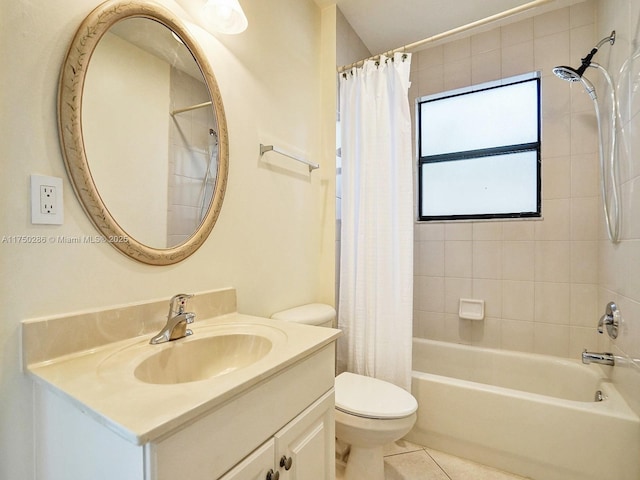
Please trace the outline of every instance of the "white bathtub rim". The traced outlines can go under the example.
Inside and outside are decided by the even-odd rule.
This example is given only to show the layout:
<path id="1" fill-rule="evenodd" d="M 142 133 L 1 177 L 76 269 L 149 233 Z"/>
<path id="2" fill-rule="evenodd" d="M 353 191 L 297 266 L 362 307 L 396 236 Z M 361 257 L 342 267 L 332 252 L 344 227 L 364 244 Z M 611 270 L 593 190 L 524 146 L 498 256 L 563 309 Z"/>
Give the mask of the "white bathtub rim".
<path id="1" fill-rule="evenodd" d="M 471 388 L 489 392 L 494 392 L 514 398 L 525 399 L 533 399 L 542 403 L 565 406 L 570 408 L 613 416 L 622 419 L 640 422 L 640 418 L 628 404 L 610 380 L 606 372 L 612 368 L 598 365 L 584 365 L 578 360 L 557 357 L 541 354 L 521 352 L 460 344 L 414 337 L 413 341 L 419 343 L 427 345 L 431 343 L 445 348 L 466 349 L 472 349 L 476 352 L 505 357 L 516 357 L 528 360 L 538 358 L 544 362 L 548 362 L 573 369 L 577 368 L 587 370 L 582 372 L 594 377 L 597 382 L 597 388 L 593 390 L 594 397 L 597 390 L 601 390 L 605 398 L 602 402 L 566 399 L 538 393 L 524 391 L 516 389 L 431 373 L 413 370 L 412 375 L 416 377 L 466 388 Z"/>
<path id="2" fill-rule="evenodd" d="M 544 404 L 553 405 L 610 416 L 625 420 L 640 422 L 640 418 L 635 414 L 610 382 L 603 382 L 600 386 L 605 398 L 602 402 L 590 402 L 562 399 L 534 393 L 527 392 L 465 380 L 458 379 L 414 370 L 412 374 L 413 378 L 451 385 L 459 387 L 500 394 L 512 398 L 531 400 Z"/>
<path id="3" fill-rule="evenodd" d="M 439 340 L 426 339 L 417 337 L 413 337 L 413 342 L 417 343 L 430 344 L 464 350 L 471 349 L 476 353 L 485 353 L 502 357 L 513 357 L 528 360 L 532 358 L 537 358 L 548 363 L 553 363 L 558 365 L 569 366 L 570 368 L 581 367 L 592 367 L 592 373 L 601 377 L 608 378 L 607 372 L 611 367 L 605 367 L 598 365 L 585 365 L 579 360 L 531 352 L 525 352 L 487 347 L 461 343 L 448 342 Z"/>

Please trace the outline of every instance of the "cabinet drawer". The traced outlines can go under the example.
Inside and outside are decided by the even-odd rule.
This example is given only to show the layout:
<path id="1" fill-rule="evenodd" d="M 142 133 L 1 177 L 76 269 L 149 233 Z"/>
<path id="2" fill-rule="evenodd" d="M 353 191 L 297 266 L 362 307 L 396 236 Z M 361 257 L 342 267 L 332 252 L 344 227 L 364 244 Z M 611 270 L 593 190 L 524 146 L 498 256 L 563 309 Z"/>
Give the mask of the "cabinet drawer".
<path id="1" fill-rule="evenodd" d="M 182 477 L 191 480 L 209 480 L 218 478 L 247 456 L 281 428 L 334 386 L 334 343 L 267 379 L 180 430 L 147 448 L 145 461 L 150 480 L 174 480 Z"/>

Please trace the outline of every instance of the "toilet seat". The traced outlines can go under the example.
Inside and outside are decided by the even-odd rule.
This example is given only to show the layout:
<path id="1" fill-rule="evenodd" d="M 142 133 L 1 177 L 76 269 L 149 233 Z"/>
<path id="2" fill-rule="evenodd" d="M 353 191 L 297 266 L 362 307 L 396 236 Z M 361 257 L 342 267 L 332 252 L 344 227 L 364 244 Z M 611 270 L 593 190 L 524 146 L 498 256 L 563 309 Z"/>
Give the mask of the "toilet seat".
<path id="1" fill-rule="evenodd" d="M 357 416 L 376 419 L 396 419 L 406 417 L 416 412 L 418 405 L 416 399 L 402 388 L 388 382 L 367 376 L 344 372 L 337 376 L 335 380 L 335 405 L 337 409 L 345 413 Z"/>

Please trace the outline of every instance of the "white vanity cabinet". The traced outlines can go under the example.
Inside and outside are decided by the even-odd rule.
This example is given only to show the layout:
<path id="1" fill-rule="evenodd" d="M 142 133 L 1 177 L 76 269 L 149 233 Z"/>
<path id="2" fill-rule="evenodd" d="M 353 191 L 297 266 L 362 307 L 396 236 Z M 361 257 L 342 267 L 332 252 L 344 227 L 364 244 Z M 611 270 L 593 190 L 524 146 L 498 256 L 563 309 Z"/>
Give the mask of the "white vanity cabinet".
<path id="1" fill-rule="evenodd" d="M 150 440 L 135 444 L 114 424 L 94 418 L 80 403 L 38 381 L 35 399 L 37 480 L 263 480 L 268 480 L 269 471 L 273 471 L 271 480 L 329 480 L 335 479 L 334 452 L 334 346 L 333 342 L 262 379 L 249 388 L 184 422 L 167 420 L 173 428 L 156 437 L 149 431 Z"/>
<path id="2" fill-rule="evenodd" d="M 276 480 L 276 470 L 274 465 L 275 451 L 275 439 L 270 439 L 248 457 L 237 465 L 229 472 L 223 476 L 220 480 Z"/>
<path id="3" fill-rule="evenodd" d="M 220 480 L 329 480 L 335 477 L 334 433 L 334 396 L 331 390 L 277 433 L 269 440 L 224 476 Z"/>

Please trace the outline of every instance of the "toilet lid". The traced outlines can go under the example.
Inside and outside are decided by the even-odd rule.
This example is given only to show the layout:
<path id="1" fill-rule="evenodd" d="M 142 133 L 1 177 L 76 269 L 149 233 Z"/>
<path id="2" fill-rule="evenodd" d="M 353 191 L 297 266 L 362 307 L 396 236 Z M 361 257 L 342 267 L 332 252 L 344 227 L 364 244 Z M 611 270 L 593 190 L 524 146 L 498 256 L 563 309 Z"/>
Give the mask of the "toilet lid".
<path id="1" fill-rule="evenodd" d="M 417 401 L 413 396 L 403 389 L 391 383 L 374 378 L 356 374 L 345 372 L 337 376 L 335 380 L 335 398 L 336 408 L 346 413 L 362 417 L 384 419 L 402 418 L 410 415 L 417 410 Z"/>

